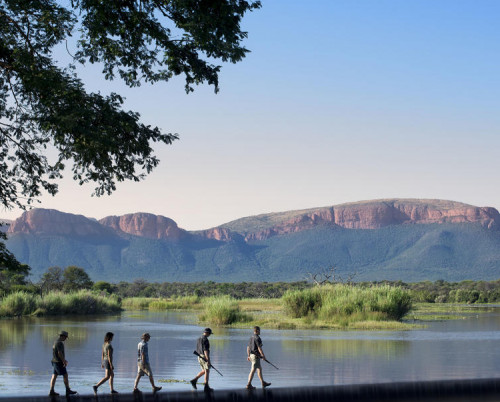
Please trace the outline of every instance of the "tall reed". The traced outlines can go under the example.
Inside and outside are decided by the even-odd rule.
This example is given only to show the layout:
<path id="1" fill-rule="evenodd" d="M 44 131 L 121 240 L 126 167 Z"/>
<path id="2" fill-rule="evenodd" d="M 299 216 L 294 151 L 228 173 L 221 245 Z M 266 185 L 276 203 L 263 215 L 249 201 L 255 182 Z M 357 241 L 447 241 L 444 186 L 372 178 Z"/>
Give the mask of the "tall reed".
<path id="1" fill-rule="evenodd" d="M 95 294 L 88 290 L 80 290 L 80 291 L 66 294 L 58 291 L 50 292 L 43 296 L 29 294 L 22 292 L 16 292 L 9 295 L 2 300 L 0 306 L 0 316 L 16 316 L 36 314 L 37 315 L 52 315 L 75 314 L 79 315 L 108 313 L 120 311 L 121 307 L 118 298 L 111 296 L 103 296 Z"/>
<path id="2" fill-rule="evenodd" d="M 33 294 L 20 291 L 21 292 L 17 292 L 11 293 L 2 299 L 0 306 L 0 316 L 19 316 L 31 314 L 32 312 L 36 310 L 37 300 L 37 296 L 33 295 Z"/>
<path id="3" fill-rule="evenodd" d="M 400 320 L 411 308 L 411 298 L 409 292 L 397 287 L 387 285 L 379 286 L 365 287 L 343 284 L 335 284 L 333 285 L 325 285 L 301 291 L 287 292 L 283 297 L 284 307 L 289 316 L 296 318 L 308 317 L 329 321 L 343 321 L 347 318 L 355 321 L 368 320 Z"/>
<path id="4" fill-rule="evenodd" d="M 219 296 L 207 298 L 205 300 L 206 307 L 205 312 L 201 319 L 214 325 L 229 325 L 238 322 L 247 322 L 251 320 L 251 316 L 242 312 L 241 311 L 236 300 L 227 295 Z"/>

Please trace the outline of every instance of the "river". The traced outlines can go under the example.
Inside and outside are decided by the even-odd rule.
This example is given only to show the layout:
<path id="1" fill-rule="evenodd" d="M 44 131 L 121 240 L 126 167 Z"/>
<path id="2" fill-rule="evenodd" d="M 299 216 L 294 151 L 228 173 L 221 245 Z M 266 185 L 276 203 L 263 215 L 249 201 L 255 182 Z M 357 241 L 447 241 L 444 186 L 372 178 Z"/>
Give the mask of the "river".
<path id="1" fill-rule="evenodd" d="M 263 362 L 264 379 L 276 387 L 372 383 L 383 382 L 496 377 L 500 371 L 500 307 L 495 307 L 486 312 L 469 314 L 467 319 L 428 322 L 426 328 L 405 331 L 270 330 L 262 327 L 261 336 L 266 357 L 280 369 L 278 370 Z M 69 337 L 65 344 L 70 386 L 81 394 L 92 394 L 92 385 L 102 378 L 104 373 L 100 366 L 100 353 L 104 334 L 109 331 L 114 333 L 115 388 L 120 392 L 132 391 L 136 370 L 136 349 L 142 333 L 147 331 L 152 335 L 149 344 L 150 360 L 155 379 L 166 390 L 189 390 L 191 386 L 187 382 L 200 370 L 193 351 L 203 328 L 196 323 L 196 315 L 188 312 L 171 312 L 161 313 L 144 311 L 134 312 L 126 311 L 119 315 L 107 316 L 25 318 L 0 320 L 0 395 L 43 395 L 48 392 L 51 373 L 51 347 L 60 330 L 69 331 Z M 224 376 L 212 371 L 210 385 L 216 389 L 243 388 L 246 384 L 250 364 L 246 359 L 246 345 L 252 329 L 213 328 L 214 334 L 210 337 L 213 364 Z M 149 381 L 143 377 L 138 388 L 150 391 Z M 56 391 L 64 392 L 62 378 L 58 378 Z M 104 384 L 98 392 L 109 393 L 108 384 Z M 257 375 L 253 384 L 259 386 Z"/>

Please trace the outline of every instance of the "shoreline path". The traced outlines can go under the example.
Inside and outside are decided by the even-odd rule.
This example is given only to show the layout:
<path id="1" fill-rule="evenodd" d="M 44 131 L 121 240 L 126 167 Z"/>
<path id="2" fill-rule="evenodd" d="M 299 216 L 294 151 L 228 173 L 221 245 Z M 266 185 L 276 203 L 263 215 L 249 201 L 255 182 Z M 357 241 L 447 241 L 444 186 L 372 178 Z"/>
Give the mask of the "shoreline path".
<path id="1" fill-rule="evenodd" d="M 433 381 L 347 385 L 316 387 L 297 387 L 247 390 L 243 389 L 206 392 L 201 391 L 169 392 L 167 388 L 157 393 L 145 392 L 134 394 L 99 394 L 97 397 L 90 392 L 84 395 L 60 396 L 51 397 L 46 395 L 41 396 L 5 397 L 0 396 L 0 401 L 25 402 L 69 401 L 76 402 L 167 402 L 189 402 L 193 401 L 234 402 L 294 402 L 341 402 L 345 401 L 372 402 L 383 401 L 406 402 L 424 401 L 431 402 L 467 402 L 472 401 L 491 402 L 500 400 L 500 378 L 485 379 Z"/>

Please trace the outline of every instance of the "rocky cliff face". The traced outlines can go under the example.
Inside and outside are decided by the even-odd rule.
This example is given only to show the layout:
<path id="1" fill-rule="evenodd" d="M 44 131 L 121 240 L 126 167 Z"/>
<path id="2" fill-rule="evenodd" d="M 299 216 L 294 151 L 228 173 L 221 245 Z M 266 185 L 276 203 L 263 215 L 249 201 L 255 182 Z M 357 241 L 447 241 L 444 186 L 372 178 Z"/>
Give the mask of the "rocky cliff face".
<path id="1" fill-rule="evenodd" d="M 392 199 L 353 203 L 313 209 L 261 215 L 245 218 L 203 231 L 188 232 L 178 227 L 172 219 L 147 213 L 136 213 L 119 216 L 110 216 L 97 221 L 78 215 L 68 214 L 53 210 L 37 209 L 26 212 L 19 218 L 11 223 L 7 233 L 19 233 L 88 236 L 107 235 L 130 235 L 155 239 L 183 240 L 193 236 L 199 238 L 226 242 L 241 239 L 248 241 L 264 240 L 270 237 L 307 230 L 319 225 L 324 225 L 349 229 L 376 229 L 391 225 L 461 223 L 477 223 L 489 229 L 500 230 L 500 214 L 496 209 L 488 207 L 479 207 L 456 202 L 437 200 L 422 200 Z"/>
<path id="2" fill-rule="evenodd" d="M 218 227 L 212 228 L 207 230 L 196 232 L 197 235 L 203 238 L 209 239 L 226 242 L 238 239 L 242 239 L 242 236 L 226 228 Z"/>
<path id="3" fill-rule="evenodd" d="M 135 213 L 121 216 L 111 216 L 101 219 L 99 223 L 116 231 L 142 237 L 153 239 L 163 239 L 178 240 L 189 236 L 188 232 L 178 227 L 175 221 L 168 218 L 147 213 Z"/>
<path id="4" fill-rule="evenodd" d="M 81 215 L 77 215 L 60 212 L 56 210 L 42 209 L 35 209 L 24 212 L 21 217 L 11 223 L 7 232 L 8 234 L 15 233 L 21 233 L 41 235 L 78 236 L 106 236 L 113 235 L 113 232 L 96 221 L 85 217 Z"/>
<path id="5" fill-rule="evenodd" d="M 309 229 L 318 225 L 328 225 L 351 229 L 376 229 L 390 225 L 411 224 L 468 223 L 478 223 L 490 229 L 500 229 L 500 214 L 496 209 L 488 207 L 478 207 L 456 202 L 436 200 L 381 200 L 348 204 L 301 211 L 293 211 L 289 213 L 284 213 L 281 220 L 270 219 L 270 214 L 265 217 L 270 222 L 267 227 L 249 231 L 244 234 L 247 241 L 267 239 L 272 236 L 296 232 Z M 230 228 L 238 221 L 223 226 Z"/>

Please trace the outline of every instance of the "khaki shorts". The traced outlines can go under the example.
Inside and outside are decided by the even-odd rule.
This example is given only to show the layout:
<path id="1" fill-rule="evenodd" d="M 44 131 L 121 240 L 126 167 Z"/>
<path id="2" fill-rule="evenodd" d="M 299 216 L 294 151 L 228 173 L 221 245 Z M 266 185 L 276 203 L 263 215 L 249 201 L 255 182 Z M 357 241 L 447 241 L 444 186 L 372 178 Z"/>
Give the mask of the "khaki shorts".
<path id="1" fill-rule="evenodd" d="M 144 364 L 140 363 L 138 363 L 138 374 L 139 376 L 143 376 L 145 375 L 149 377 L 152 376 L 152 372 L 149 363 Z"/>
<path id="2" fill-rule="evenodd" d="M 261 369 L 261 358 L 257 356 L 254 354 L 250 354 L 250 360 L 252 364 L 252 369 Z"/>
<path id="3" fill-rule="evenodd" d="M 209 370 L 210 368 L 207 361 L 203 359 L 200 357 L 198 357 L 198 361 L 202 370 Z"/>

